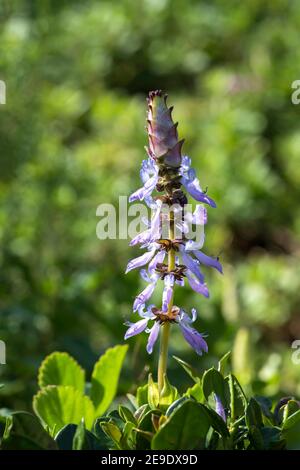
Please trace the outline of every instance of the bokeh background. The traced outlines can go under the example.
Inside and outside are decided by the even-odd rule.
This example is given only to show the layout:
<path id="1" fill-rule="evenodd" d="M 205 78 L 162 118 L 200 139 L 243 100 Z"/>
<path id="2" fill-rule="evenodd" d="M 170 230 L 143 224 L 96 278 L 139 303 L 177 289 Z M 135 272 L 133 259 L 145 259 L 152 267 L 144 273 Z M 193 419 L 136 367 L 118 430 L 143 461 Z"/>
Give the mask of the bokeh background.
<path id="1" fill-rule="evenodd" d="M 145 155 L 145 98 L 149 90 L 159 88 L 168 92 L 181 137 L 186 139 L 185 152 L 191 156 L 203 186 L 216 201 L 219 208 L 209 210 L 205 253 L 219 256 L 224 264 L 224 276 L 207 271 L 211 297 L 209 301 L 185 289 L 177 293 L 177 303 L 188 308 L 196 306 L 201 316 L 196 327 L 208 333 L 209 354 L 199 359 L 174 329 L 170 352 L 192 363 L 201 370 L 212 365 L 228 350 L 232 350 L 234 370 L 248 391 L 278 397 L 291 394 L 300 397 L 300 366 L 292 362 L 291 341 L 300 338 L 299 302 L 300 298 L 300 154 L 299 108 L 291 103 L 291 83 L 299 78 L 300 50 L 299 46 L 300 6 L 298 1 L 272 0 L 268 1 L 130 0 L 44 0 L 0 1 L 0 78 L 7 83 L 7 104 L 0 107 L 0 239 L 0 338 L 7 343 L 7 365 L 0 366 L 0 381 L 6 385 L 0 392 L 1 406 L 30 408 L 32 394 L 36 388 L 36 372 L 44 356 L 55 350 L 69 351 L 89 372 L 96 358 L 108 347 L 123 341 L 125 319 L 133 318 L 131 311 L 132 300 L 143 284 L 136 272 L 123 275 L 127 260 L 139 253 L 124 240 L 97 240 L 96 235 L 96 207 L 103 202 L 118 204 L 118 195 L 127 195 L 139 186 L 139 166 Z M 120 385 L 120 393 L 131 391 L 146 378 L 149 368 L 155 367 L 157 352 L 150 358 L 145 351 L 145 337 L 129 341 L 130 348 Z M 170 358 L 170 379 L 182 389 L 188 382 L 184 371 Z"/>

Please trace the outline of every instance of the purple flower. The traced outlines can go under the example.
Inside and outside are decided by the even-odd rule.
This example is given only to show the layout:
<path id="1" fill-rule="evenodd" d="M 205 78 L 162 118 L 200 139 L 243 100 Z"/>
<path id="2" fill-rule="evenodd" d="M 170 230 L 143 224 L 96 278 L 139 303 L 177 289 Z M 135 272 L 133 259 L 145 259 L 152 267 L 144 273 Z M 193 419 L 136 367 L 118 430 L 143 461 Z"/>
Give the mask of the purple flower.
<path id="1" fill-rule="evenodd" d="M 207 343 L 204 339 L 203 335 L 198 332 L 198 331 L 189 325 L 192 323 L 194 323 L 197 317 L 197 313 L 195 309 L 192 309 L 192 318 L 190 318 L 186 312 L 182 308 L 178 320 L 178 322 L 180 327 L 183 335 L 185 339 L 191 346 L 195 350 L 198 355 L 202 355 L 203 352 L 207 353 L 208 349 Z"/>
<path id="2" fill-rule="evenodd" d="M 216 269 L 222 274 L 223 274 L 223 271 L 222 266 L 218 259 L 219 258 L 208 257 L 210 256 L 206 255 L 200 251 L 194 251 L 193 253 L 200 262 L 202 264 L 212 267 Z"/>
<path id="3" fill-rule="evenodd" d="M 148 322 L 148 320 L 147 319 L 144 319 L 140 320 L 135 323 L 126 322 L 125 325 L 129 327 L 125 334 L 124 339 L 126 340 L 131 337 L 136 335 L 142 332 L 146 329 Z"/>
<path id="4" fill-rule="evenodd" d="M 124 338 L 125 340 L 142 332 L 145 331 L 149 334 L 147 345 L 147 353 L 151 354 L 159 333 L 160 324 L 156 321 L 151 328 L 147 328 L 148 322 L 157 318 L 155 314 L 152 311 L 154 306 L 152 305 L 149 306 L 145 312 L 144 305 L 139 308 L 138 313 L 142 319 L 134 323 L 126 322 L 125 325 L 129 327 L 126 332 Z"/>
<path id="5" fill-rule="evenodd" d="M 183 264 L 187 267 L 185 273 L 191 287 L 194 291 L 203 295 L 206 297 L 209 297 L 209 292 L 207 287 L 204 281 L 204 276 L 200 269 L 201 264 L 208 266 L 213 267 L 222 273 L 222 266 L 217 258 L 213 258 L 206 255 L 198 250 L 192 250 L 193 246 L 193 242 L 189 241 L 185 244 L 180 247 L 180 252 Z M 193 257 L 195 255 L 196 259 Z"/>
<path id="6" fill-rule="evenodd" d="M 182 246 L 180 249 L 181 256 L 183 264 L 186 266 L 185 274 L 192 289 L 196 292 L 205 296 L 205 297 L 209 297 L 209 292 L 207 287 L 204 281 L 204 276 L 200 269 L 200 262 L 192 257 L 188 254 L 187 254 L 185 250 L 185 246 Z"/>
<path id="7" fill-rule="evenodd" d="M 146 331 L 149 335 L 147 345 L 147 352 L 151 354 L 159 333 L 160 326 L 166 321 L 168 321 L 168 315 L 161 310 L 159 313 L 154 313 L 155 309 L 153 305 L 150 305 L 145 312 L 144 306 L 139 308 L 138 313 L 142 319 L 133 324 L 129 322 L 125 323 L 129 327 L 125 334 L 125 340 L 140 333 Z M 192 327 L 190 325 L 196 320 L 197 316 L 196 310 L 192 308 L 192 318 L 182 309 L 177 314 L 176 312 L 174 321 L 178 324 L 185 339 L 199 355 L 208 351 L 208 346 L 202 334 Z M 148 328 L 148 322 L 154 320 L 155 320 L 151 328 Z"/>
<path id="8" fill-rule="evenodd" d="M 199 281 L 193 274 L 188 271 L 186 272 L 186 276 L 189 282 L 191 288 L 196 292 L 208 298 L 209 296 L 209 292 L 206 284 Z"/>
<path id="9" fill-rule="evenodd" d="M 147 344 L 146 349 L 149 355 L 150 354 L 151 354 L 154 346 L 158 337 L 160 328 L 160 324 L 157 322 L 155 322 L 152 327 L 152 328 L 146 330 L 147 333 L 149 333 L 148 341 Z"/>
<path id="10" fill-rule="evenodd" d="M 181 179 L 181 183 L 192 197 L 197 201 L 205 203 L 215 208 L 216 206 L 215 202 L 210 198 L 206 194 L 206 193 L 202 191 L 199 180 L 196 176 L 195 170 L 191 168 L 191 159 L 187 156 L 182 156 L 182 162 L 180 170 L 182 176 Z"/>
<path id="11" fill-rule="evenodd" d="M 161 250 L 153 257 L 148 266 L 148 270 L 151 275 L 154 271 L 155 272 L 157 265 L 163 263 L 166 253 L 164 250 Z"/>
<path id="12" fill-rule="evenodd" d="M 148 158 L 147 160 L 143 160 L 141 169 L 140 173 L 141 179 L 143 183 L 143 186 L 133 193 L 129 198 L 129 202 L 132 202 L 136 200 L 143 200 L 148 197 L 150 197 L 158 181 L 158 168 L 152 159 Z"/>
<path id="13" fill-rule="evenodd" d="M 207 210 L 205 206 L 198 204 L 197 204 L 195 209 L 193 213 L 191 212 L 186 212 L 184 215 L 184 220 L 190 224 L 200 225 L 204 226 L 207 222 Z"/>
<path id="14" fill-rule="evenodd" d="M 153 293 L 155 289 L 157 282 L 159 278 L 159 274 L 155 273 L 149 276 L 147 272 L 145 270 L 141 270 L 141 275 L 145 281 L 149 283 L 143 290 L 141 293 L 136 296 L 133 306 L 133 311 L 135 312 L 136 311 L 149 300 Z"/>
<path id="15" fill-rule="evenodd" d="M 214 394 L 215 401 L 216 405 L 216 412 L 224 421 L 226 424 L 226 415 L 225 410 L 221 401 L 218 395 Z"/>
<path id="16" fill-rule="evenodd" d="M 125 272 L 126 274 L 133 269 L 135 269 L 143 266 L 149 262 L 153 257 L 158 247 L 157 244 L 153 243 L 154 244 L 149 245 L 150 250 L 146 252 L 142 255 L 129 261 Z"/>
<path id="17" fill-rule="evenodd" d="M 134 237 L 129 244 L 130 246 L 134 246 L 138 244 L 142 247 L 146 247 L 152 243 L 156 240 L 160 238 L 161 234 L 161 210 L 162 202 L 159 200 L 153 204 L 153 208 L 155 208 L 155 211 L 151 220 L 152 221 L 145 220 L 145 224 L 149 227 L 139 234 Z"/>
<path id="18" fill-rule="evenodd" d="M 200 270 L 199 264 L 200 266 L 200 264 L 198 260 L 196 260 L 186 253 L 185 248 L 183 245 L 180 249 L 182 259 L 183 263 L 192 274 L 202 283 L 204 282 L 204 276 Z"/>

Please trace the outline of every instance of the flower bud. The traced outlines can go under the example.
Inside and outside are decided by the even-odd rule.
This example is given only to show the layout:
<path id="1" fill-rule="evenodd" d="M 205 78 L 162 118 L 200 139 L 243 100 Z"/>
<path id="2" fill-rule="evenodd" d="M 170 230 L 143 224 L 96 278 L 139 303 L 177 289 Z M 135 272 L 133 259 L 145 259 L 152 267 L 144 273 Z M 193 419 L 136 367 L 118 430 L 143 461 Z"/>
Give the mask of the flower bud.
<path id="1" fill-rule="evenodd" d="M 149 93 L 148 104 L 147 126 L 149 141 L 149 146 L 148 150 L 149 154 L 159 165 L 178 168 L 181 164 L 181 148 L 184 140 L 178 140 L 177 127 L 178 123 L 174 123 L 171 115 L 173 107 L 168 108 L 166 100 L 167 100 L 167 95 L 163 95 L 161 90 L 157 90 Z"/>

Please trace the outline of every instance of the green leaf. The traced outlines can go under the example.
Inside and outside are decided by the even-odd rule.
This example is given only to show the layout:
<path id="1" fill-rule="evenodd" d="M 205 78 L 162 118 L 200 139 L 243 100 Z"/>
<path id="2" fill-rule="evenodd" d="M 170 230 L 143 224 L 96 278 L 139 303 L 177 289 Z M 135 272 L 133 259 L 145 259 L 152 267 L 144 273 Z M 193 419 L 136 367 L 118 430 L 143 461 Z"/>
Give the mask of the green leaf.
<path id="1" fill-rule="evenodd" d="M 287 404 L 283 407 L 283 425 L 289 417 L 298 411 L 299 411 L 299 403 L 295 400 L 289 400 Z"/>
<path id="2" fill-rule="evenodd" d="M 264 449 L 269 450 L 280 450 L 284 448 L 286 444 L 285 440 L 281 438 L 283 437 L 282 436 L 280 428 L 276 427 L 265 427 L 260 430 L 263 438 L 264 444 Z"/>
<path id="3" fill-rule="evenodd" d="M 138 450 L 145 450 L 150 449 L 150 442 L 154 432 L 153 421 L 152 417 L 153 415 L 157 416 L 161 416 L 162 414 L 161 410 L 150 410 L 144 415 L 139 424 L 137 429 L 136 444 Z"/>
<path id="4" fill-rule="evenodd" d="M 106 450 L 106 448 L 102 446 L 100 442 L 93 433 L 86 429 L 85 430 L 84 422 L 82 419 L 82 422 L 77 426 L 73 439 L 72 446 L 72 450 Z"/>
<path id="5" fill-rule="evenodd" d="M 154 409 L 158 407 L 159 399 L 159 395 L 158 384 L 154 382 L 152 378 L 152 374 L 149 374 L 148 379 L 148 403 L 150 407 Z"/>
<path id="6" fill-rule="evenodd" d="M 226 382 L 221 373 L 212 367 L 203 374 L 202 383 L 203 392 L 207 401 L 209 396 L 213 393 L 219 397 L 224 407 L 228 407 L 229 398 L 228 387 Z"/>
<path id="7" fill-rule="evenodd" d="M 207 413 L 210 415 L 211 420 L 211 424 L 214 430 L 218 432 L 222 437 L 226 438 L 230 437 L 229 431 L 226 424 L 222 418 L 213 410 L 210 408 L 206 408 Z"/>
<path id="8" fill-rule="evenodd" d="M 148 404 L 148 384 L 146 384 L 137 388 L 136 397 L 138 407 L 140 407 L 143 405 Z"/>
<path id="9" fill-rule="evenodd" d="M 57 435 L 55 439 L 57 443 L 60 450 L 107 450 L 109 449 L 104 442 L 91 432 L 86 429 L 85 428 L 83 420 L 79 425 L 70 424 L 61 429 Z"/>
<path id="10" fill-rule="evenodd" d="M 231 351 L 228 351 L 225 355 L 224 354 L 220 360 L 219 359 L 218 366 L 218 370 L 224 377 L 226 369 L 226 368 L 228 364 L 230 356 L 231 356 Z"/>
<path id="11" fill-rule="evenodd" d="M 7 424 L 7 417 L 5 417 L 0 415 L 0 448 L 1 446 L 1 441 L 5 433 L 6 428 Z"/>
<path id="12" fill-rule="evenodd" d="M 175 410 L 164 424 L 160 428 L 156 435 L 152 438 L 151 450 L 191 450 L 204 448 L 205 444 L 205 439 L 211 423 L 210 418 L 204 406 L 191 400 L 188 400 Z"/>
<path id="13" fill-rule="evenodd" d="M 101 422 L 100 420 L 100 424 L 103 430 L 107 435 L 107 436 L 111 438 L 117 446 L 117 448 L 120 448 L 119 444 L 122 436 L 122 434 L 120 430 L 114 423 L 110 422 Z"/>
<path id="14" fill-rule="evenodd" d="M 299 422 L 300 422 L 300 409 L 298 409 L 298 410 L 286 418 L 283 424 L 282 429 L 288 429 L 294 426 Z"/>
<path id="15" fill-rule="evenodd" d="M 290 416 L 289 416 L 284 423 L 282 429 L 282 436 L 286 441 L 286 448 L 290 450 L 300 450 L 300 410 L 297 411 Z"/>
<path id="16" fill-rule="evenodd" d="M 176 356 L 173 356 L 173 357 L 183 368 L 187 373 L 196 383 L 200 381 L 201 379 L 196 369 L 186 362 Z"/>
<path id="17" fill-rule="evenodd" d="M 163 387 L 160 395 L 159 396 L 159 408 L 163 410 L 166 410 L 169 406 L 171 404 L 176 400 L 177 400 L 179 394 L 177 389 L 169 383 L 168 379 L 166 374 L 164 374 L 164 378 Z"/>
<path id="18" fill-rule="evenodd" d="M 230 397 L 231 421 L 233 422 L 240 416 L 244 415 L 247 405 L 247 401 L 244 393 L 238 381 L 234 375 L 230 374 L 226 379 L 228 381 L 230 393 Z"/>
<path id="19" fill-rule="evenodd" d="M 258 402 L 265 417 L 266 417 L 273 422 L 274 418 L 273 414 L 271 411 L 272 406 L 272 402 L 269 398 L 262 396 L 255 396 L 254 399 Z"/>
<path id="20" fill-rule="evenodd" d="M 188 397 L 192 397 L 197 401 L 200 403 L 203 403 L 205 399 L 203 392 L 202 386 L 200 382 L 199 383 L 195 383 L 192 387 L 189 387 L 186 391 L 185 395 Z"/>
<path id="21" fill-rule="evenodd" d="M 109 419 L 107 420 L 114 422 L 121 430 L 124 426 L 124 422 L 120 416 L 119 411 L 115 409 L 114 409 L 108 413 L 105 417 Z"/>
<path id="22" fill-rule="evenodd" d="M 257 450 L 279 450 L 285 448 L 285 441 L 282 437 L 280 428 L 276 427 L 258 427 L 254 425 L 249 425 L 249 439 L 251 443 L 253 448 Z"/>
<path id="23" fill-rule="evenodd" d="M 3 450 L 54 450 L 58 448 L 55 442 L 43 428 L 36 416 L 26 412 L 15 412 L 11 414 L 9 428 L 7 431 L 7 437 L 3 439 L 2 446 L 1 446 Z"/>
<path id="24" fill-rule="evenodd" d="M 113 440 L 105 433 L 101 426 L 101 422 L 102 423 L 106 420 L 108 423 L 110 418 L 106 417 L 99 417 L 95 422 L 93 428 L 93 432 L 96 436 L 102 448 L 107 450 L 114 449 L 115 447 Z"/>
<path id="25" fill-rule="evenodd" d="M 67 425 L 66 425 L 59 431 L 55 437 L 55 440 L 60 450 L 72 450 L 73 446 L 73 441 L 75 433 L 76 433 L 77 425 L 73 424 L 69 424 Z"/>
<path id="26" fill-rule="evenodd" d="M 119 405 L 119 409 L 118 409 L 120 417 L 126 422 L 130 422 L 136 424 L 138 424 L 137 423 L 136 419 L 131 411 L 126 407 L 122 405 Z"/>
<path id="27" fill-rule="evenodd" d="M 253 398 L 251 398 L 247 406 L 246 411 L 246 423 L 249 429 L 250 429 L 251 426 L 259 427 L 258 428 L 263 426 L 263 421 L 262 412 L 260 406 L 257 401 Z"/>
<path id="28" fill-rule="evenodd" d="M 69 386 L 47 386 L 40 391 L 34 396 L 33 403 L 33 407 L 35 412 L 43 422 L 44 424 L 48 426 L 52 435 L 55 434 L 67 424 L 79 424 L 83 418 L 84 419 L 87 429 L 91 429 L 95 416 L 95 409 L 89 397 L 83 395 L 77 390 Z"/>
<path id="29" fill-rule="evenodd" d="M 264 442 L 263 437 L 261 431 L 261 429 L 253 425 L 250 425 L 249 430 L 249 439 L 253 448 L 257 450 L 263 450 L 264 448 Z"/>
<path id="30" fill-rule="evenodd" d="M 86 436 L 85 433 L 84 421 L 81 421 L 77 427 L 73 438 L 72 446 L 72 450 L 83 450 L 85 447 Z"/>
<path id="31" fill-rule="evenodd" d="M 68 354 L 64 352 L 54 352 L 45 358 L 40 367 L 38 375 L 38 383 L 40 388 L 43 388 L 49 385 L 53 385 L 72 386 L 83 394 L 85 385 L 85 375 L 84 371 L 76 361 Z"/>
<path id="32" fill-rule="evenodd" d="M 137 400 L 135 396 L 129 393 L 126 394 L 126 395 L 129 401 L 133 407 L 135 411 L 138 407 L 138 405 Z"/>
<path id="33" fill-rule="evenodd" d="M 122 450 L 133 450 L 135 447 L 135 439 L 136 435 L 135 431 L 135 427 L 134 423 L 127 421 L 122 431 L 122 436 L 119 444 Z"/>
<path id="34" fill-rule="evenodd" d="M 145 414 L 149 411 L 150 411 L 150 408 L 148 404 L 144 404 L 139 407 L 134 414 L 134 416 L 139 423 L 143 418 Z"/>
<path id="35" fill-rule="evenodd" d="M 183 396 L 172 403 L 166 411 L 165 414 L 168 417 L 180 406 L 186 401 L 188 400 L 188 398 L 187 396 Z"/>
<path id="36" fill-rule="evenodd" d="M 118 382 L 121 369 L 128 347 L 127 345 L 119 345 L 112 348 L 108 349 L 100 358 L 95 365 L 92 373 L 91 394 L 91 398 L 94 404 L 97 416 L 102 415 L 107 410 L 114 398 L 117 390 Z"/>

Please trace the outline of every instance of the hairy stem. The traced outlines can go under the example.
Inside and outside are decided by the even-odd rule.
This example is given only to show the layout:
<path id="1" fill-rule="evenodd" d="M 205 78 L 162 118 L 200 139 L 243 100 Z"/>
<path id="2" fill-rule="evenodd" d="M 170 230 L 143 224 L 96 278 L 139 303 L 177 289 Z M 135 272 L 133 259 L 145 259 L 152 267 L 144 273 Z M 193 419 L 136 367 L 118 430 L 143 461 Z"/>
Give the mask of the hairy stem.
<path id="1" fill-rule="evenodd" d="M 166 321 L 161 327 L 160 348 L 158 367 L 158 385 L 159 393 L 161 393 L 163 387 L 164 381 L 164 376 L 167 370 L 168 350 L 169 337 L 170 329 L 170 322 Z M 168 272 L 174 270 L 175 266 L 175 253 L 174 249 L 170 249 L 168 253 Z M 170 219 L 169 237 L 172 241 L 174 237 L 174 215 L 173 211 L 170 211 Z M 168 306 L 168 313 L 171 313 L 173 305 L 173 301 L 174 289 L 173 290 L 173 294 Z"/>

